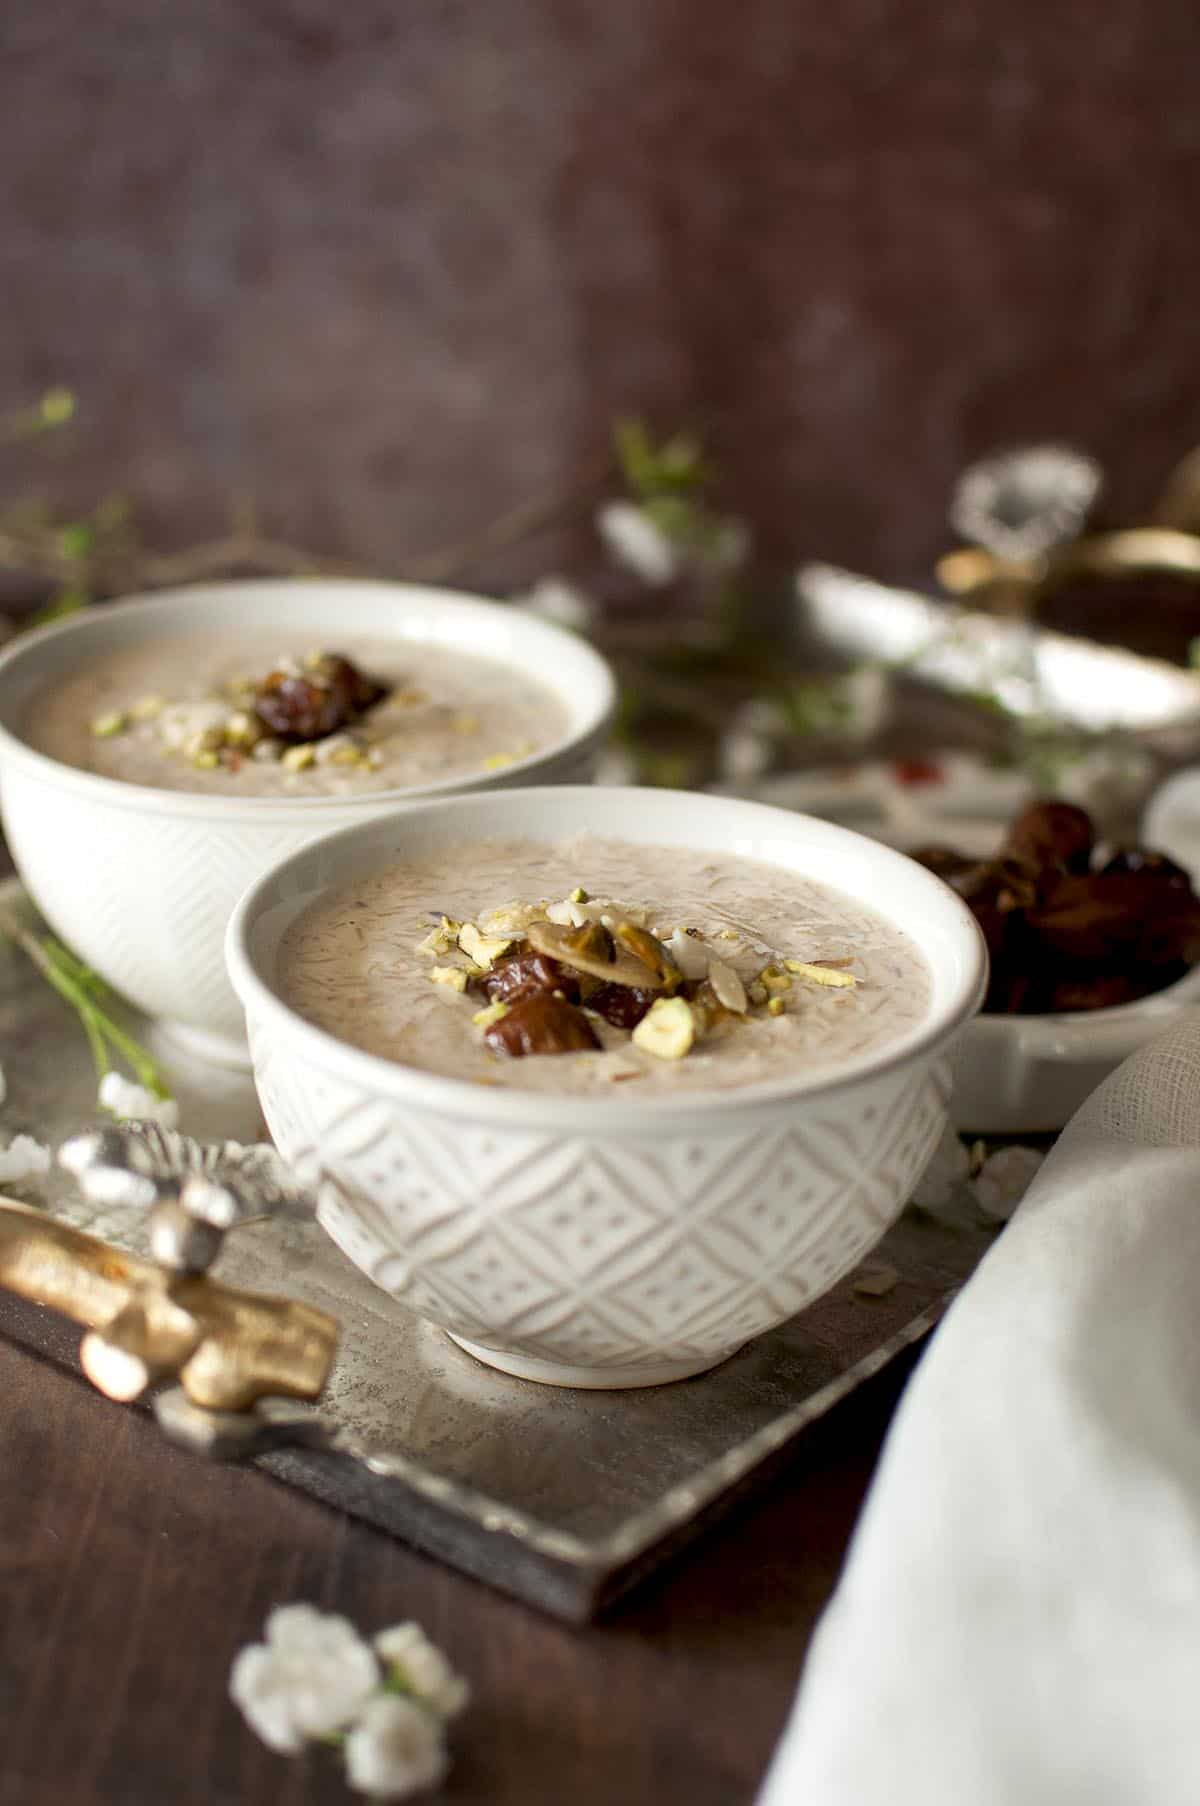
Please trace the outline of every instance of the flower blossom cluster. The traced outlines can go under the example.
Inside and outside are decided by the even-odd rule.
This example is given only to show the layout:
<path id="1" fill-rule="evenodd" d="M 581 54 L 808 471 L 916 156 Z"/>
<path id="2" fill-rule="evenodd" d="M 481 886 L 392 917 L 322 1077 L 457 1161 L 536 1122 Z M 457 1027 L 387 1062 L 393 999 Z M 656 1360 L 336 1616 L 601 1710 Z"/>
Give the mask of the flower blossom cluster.
<path id="1" fill-rule="evenodd" d="M 229 1692 L 250 1726 L 271 1748 L 283 1754 L 297 1754 L 310 1742 L 321 1742 L 340 1749 L 349 1786 L 375 1799 L 399 1800 L 437 1785 L 447 1772 L 446 1724 L 468 1704 L 469 1686 L 418 1625 L 409 1621 L 381 1631 L 370 1645 L 343 1616 L 323 1613 L 305 1603 L 276 1608 L 267 1619 L 265 1641 L 243 1649 L 232 1663 Z"/>
<path id="2" fill-rule="evenodd" d="M 178 1126 L 179 1108 L 175 1099 L 161 1097 L 147 1088 L 126 1078 L 116 1070 L 108 1070 L 100 1081 L 98 1093 L 98 1106 L 121 1120 L 157 1122 L 163 1128 L 174 1129 Z"/>

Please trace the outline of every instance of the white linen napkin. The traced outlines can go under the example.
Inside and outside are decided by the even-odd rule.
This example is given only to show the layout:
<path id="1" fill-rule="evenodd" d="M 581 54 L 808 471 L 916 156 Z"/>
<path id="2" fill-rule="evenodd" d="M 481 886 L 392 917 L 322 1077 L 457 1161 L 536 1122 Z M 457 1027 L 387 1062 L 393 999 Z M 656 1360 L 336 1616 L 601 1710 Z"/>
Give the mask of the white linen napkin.
<path id="1" fill-rule="evenodd" d="M 1012 1220 L 938 1330 L 900 1406 L 837 1590 L 814 1639 L 795 1706 L 758 1806 L 1193 1806 L 1200 1801 L 1200 1028 L 1193 1019 L 1139 1052 L 1102 1085 L 1068 1127 Z"/>

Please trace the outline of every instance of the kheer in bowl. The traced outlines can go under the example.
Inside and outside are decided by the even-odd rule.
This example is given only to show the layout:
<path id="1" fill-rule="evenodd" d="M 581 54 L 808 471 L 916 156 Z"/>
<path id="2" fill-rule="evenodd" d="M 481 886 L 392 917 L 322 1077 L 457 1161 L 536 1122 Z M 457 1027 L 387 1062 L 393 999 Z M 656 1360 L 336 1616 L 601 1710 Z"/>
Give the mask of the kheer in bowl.
<path id="1" fill-rule="evenodd" d="M 222 947 L 230 910 L 248 883 L 276 860 L 314 836 L 433 794 L 587 778 L 611 717 L 616 692 L 606 663 L 578 637 L 507 606 L 419 586 L 321 579 L 211 584 L 96 608 L 21 638 L 0 655 L 0 796 L 5 832 L 20 874 L 49 925 L 115 988 L 205 1054 L 246 1063 L 242 1012 L 225 976 Z"/>
<path id="2" fill-rule="evenodd" d="M 943 1129 L 951 1046 L 979 1004 L 987 973 L 982 938 L 964 905 L 932 875 L 893 851 L 829 824 L 748 803 L 679 792 L 564 787 L 450 799 L 338 832 L 283 860 L 244 897 L 229 927 L 229 974 L 244 1004 L 260 1100 L 277 1145 L 317 1187 L 323 1224 L 346 1253 L 384 1289 L 487 1362 L 523 1377 L 573 1386 L 650 1385 L 702 1371 L 820 1295 L 869 1251 L 901 1210 Z"/>

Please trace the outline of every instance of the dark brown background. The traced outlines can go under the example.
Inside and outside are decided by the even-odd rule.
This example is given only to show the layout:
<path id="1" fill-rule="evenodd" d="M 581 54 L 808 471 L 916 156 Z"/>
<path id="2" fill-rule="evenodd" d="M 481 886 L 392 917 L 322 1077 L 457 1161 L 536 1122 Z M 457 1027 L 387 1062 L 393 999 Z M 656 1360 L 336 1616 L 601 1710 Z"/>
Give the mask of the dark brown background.
<path id="1" fill-rule="evenodd" d="M 41 482 L 81 503 L 117 483 L 145 497 L 164 542 L 211 530 L 231 490 L 255 491 L 273 529 L 390 569 L 548 486 L 600 447 L 618 410 L 704 425 L 734 493 L 778 552 L 827 554 L 901 579 L 921 576 L 941 544 L 944 496 L 962 460 L 997 443 L 1050 434 L 1079 440 L 1119 468 L 1119 497 L 1136 504 L 1198 431 L 1196 178 L 1200 167 L 1200 9 L 1187 0 L 638 0 L 270 0 L 2 0 L 5 77 L 0 125 L 0 398 L 23 399 L 60 380 L 80 392 L 86 418 Z M 481 568 L 480 580 L 503 585 L 585 548 L 549 540 Z M 10 452 L 0 473 L 10 495 L 19 475 Z"/>

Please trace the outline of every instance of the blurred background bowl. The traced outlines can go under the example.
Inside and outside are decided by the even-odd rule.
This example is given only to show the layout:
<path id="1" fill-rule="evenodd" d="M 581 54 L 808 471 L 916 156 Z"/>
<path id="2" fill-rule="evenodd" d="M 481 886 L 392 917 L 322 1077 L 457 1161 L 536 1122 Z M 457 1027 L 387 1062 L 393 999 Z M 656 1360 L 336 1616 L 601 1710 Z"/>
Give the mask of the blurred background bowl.
<path id="1" fill-rule="evenodd" d="M 223 936 L 233 905 L 253 878 L 316 834 L 395 810 L 407 797 L 586 779 L 610 725 L 616 690 L 606 662 L 576 635 L 510 607 L 417 585 L 317 579 L 202 585 L 88 611 L 22 638 L 0 656 L 0 797 L 6 838 L 21 877 L 52 929 L 109 983 L 200 1056 L 246 1064 L 243 1017 L 224 969 Z M 66 765 L 30 748 L 20 733 L 30 702 L 56 679 L 125 646 L 194 633 L 237 635 L 266 629 L 305 646 L 338 637 L 385 637 L 457 648 L 540 678 L 567 711 L 568 729 L 556 744 L 496 771 L 464 774 L 417 789 L 373 790 L 338 796 L 229 797 L 128 784 Z"/>

